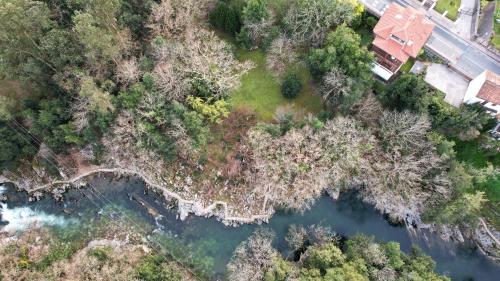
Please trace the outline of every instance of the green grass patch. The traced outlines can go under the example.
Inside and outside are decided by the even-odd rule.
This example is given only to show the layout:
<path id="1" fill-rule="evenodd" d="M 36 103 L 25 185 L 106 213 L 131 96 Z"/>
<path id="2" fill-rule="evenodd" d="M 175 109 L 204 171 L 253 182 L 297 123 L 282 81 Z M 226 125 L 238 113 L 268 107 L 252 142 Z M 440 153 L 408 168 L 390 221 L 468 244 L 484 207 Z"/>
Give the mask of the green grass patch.
<path id="1" fill-rule="evenodd" d="M 491 153 L 482 148 L 481 147 L 478 139 L 473 140 L 469 141 L 461 141 L 455 139 L 455 146 L 454 148 L 457 154 L 457 158 L 458 160 L 472 165 L 478 168 L 482 168 L 487 167 L 487 163 L 489 162 L 495 166 L 500 166 L 500 153 Z"/>
<path id="2" fill-rule="evenodd" d="M 500 8 L 500 4 L 498 1 L 496 4 L 494 15 L 494 33 L 491 39 L 491 43 L 493 46 L 499 50 L 500 50 Z"/>
<path id="3" fill-rule="evenodd" d="M 412 58 L 409 58 L 407 62 L 403 65 L 401 66 L 400 71 L 403 73 L 408 73 L 411 69 L 413 66 L 415 62 L 416 61 Z"/>
<path id="4" fill-rule="evenodd" d="M 304 85 L 303 89 L 295 99 L 289 100 L 285 99 L 281 93 L 281 86 L 278 80 L 265 68 L 266 61 L 264 52 L 259 50 L 253 51 L 247 51 L 239 49 L 236 54 L 239 60 L 252 60 L 256 65 L 256 67 L 243 76 L 241 80 L 241 86 L 231 94 L 229 101 L 234 108 L 248 108 L 254 110 L 260 120 L 269 121 L 273 119 L 276 109 L 282 106 L 292 106 L 295 111 L 300 114 L 313 113 L 317 113 L 321 111 L 323 107 L 320 97 L 314 94 L 314 89 L 311 76 L 306 67 L 301 65 L 295 66 L 296 70 Z"/>
<path id="5" fill-rule="evenodd" d="M 434 8 L 436 11 L 442 14 L 446 11 L 448 11 L 447 15 L 445 16 L 454 22 L 457 18 L 458 12 L 461 2 L 460 0 L 438 0 L 436 5 Z"/>

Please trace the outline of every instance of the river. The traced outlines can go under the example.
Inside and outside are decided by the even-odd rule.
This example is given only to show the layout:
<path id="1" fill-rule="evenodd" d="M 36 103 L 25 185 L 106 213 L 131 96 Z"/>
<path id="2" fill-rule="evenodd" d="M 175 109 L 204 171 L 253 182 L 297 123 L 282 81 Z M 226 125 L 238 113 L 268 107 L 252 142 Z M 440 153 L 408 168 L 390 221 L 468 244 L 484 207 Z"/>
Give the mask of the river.
<path id="1" fill-rule="evenodd" d="M 311 209 L 302 214 L 287 212 L 279 212 L 273 216 L 269 223 L 260 226 L 255 224 L 236 227 L 227 227 L 214 219 L 191 216 L 184 221 L 178 220 L 174 211 L 165 207 L 161 200 L 153 192 L 147 192 L 143 183 L 136 179 L 110 180 L 104 177 L 96 177 L 91 181 L 95 190 L 87 189 L 82 191 L 70 190 L 64 194 L 64 202 L 57 202 L 48 196 L 37 202 L 29 203 L 26 193 L 16 192 L 12 186 L 0 186 L 0 191 L 9 197 L 7 203 L 0 206 L 0 230 L 14 231 L 23 229 L 30 224 L 35 223 L 61 228 L 70 227 L 77 227 L 84 222 L 98 219 L 103 215 L 112 215 L 118 220 L 132 220 L 161 246 L 185 256 L 189 256 L 193 263 L 202 263 L 205 270 L 215 280 L 224 273 L 225 267 L 237 245 L 248 238 L 257 227 L 268 227 L 276 233 L 275 246 L 285 254 L 286 248 L 285 235 L 290 224 L 305 225 L 319 224 L 328 226 L 341 235 L 348 236 L 360 233 L 374 236 L 377 241 L 398 241 L 403 251 L 408 252 L 413 244 L 417 245 L 437 262 L 436 270 L 449 276 L 454 280 L 497 280 L 500 275 L 500 267 L 489 260 L 477 250 L 472 247 L 442 240 L 436 235 L 423 231 L 409 231 L 404 227 L 391 225 L 371 206 L 363 203 L 352 194 L 344 195 L 335 201 L 325 196 L 319 199 Z M 136 200 L 130 200 L 131 195 L 139 197 L 151 207 L 149 211 Z M 151 215 L 151 209 L 158 213 Z"/>

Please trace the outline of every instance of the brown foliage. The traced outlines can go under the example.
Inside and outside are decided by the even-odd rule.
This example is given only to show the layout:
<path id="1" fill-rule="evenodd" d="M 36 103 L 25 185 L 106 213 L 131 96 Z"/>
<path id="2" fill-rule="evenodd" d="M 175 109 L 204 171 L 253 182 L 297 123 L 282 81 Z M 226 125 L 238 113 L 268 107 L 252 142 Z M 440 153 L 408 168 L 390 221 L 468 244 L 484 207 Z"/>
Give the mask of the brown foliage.
<path id="1" fill-rule="evenodd" d="M 233 180 L 242 180 L 245 171 L 249 170 L 252 165 L 253 159 L 252 152 L 241 143 L 246 137 L 249 129 L 256 124 L 256 116 L 251 110 L 241 108 L 243 109 L 237 109 L 230 114 L 221 124 L 216 126 L 213 131 L 216 135 L 220 135 L 222 142 L 219 142 L 210 148 L 228 152 L 225 157 L 221 162 L 220 159 L 212 158 L 210 160 L 222 173 L 223 177 Z"/>

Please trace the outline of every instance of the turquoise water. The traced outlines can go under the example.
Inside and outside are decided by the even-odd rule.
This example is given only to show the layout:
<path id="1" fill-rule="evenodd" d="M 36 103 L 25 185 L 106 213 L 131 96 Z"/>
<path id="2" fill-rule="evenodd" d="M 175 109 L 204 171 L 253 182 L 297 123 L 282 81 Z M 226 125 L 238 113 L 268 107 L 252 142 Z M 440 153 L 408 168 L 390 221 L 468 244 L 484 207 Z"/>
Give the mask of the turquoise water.
<path id="1" fill-rule="evenodd" d="M 412 244 L 418 245 L 437 262 L 437 271 L 448 275 L 454 280 L 497 280 L 500 275 L 500 267 L 489 260 L 472 247 L 444 241 L 435 235 L 424 231 L 409 231 L 403 227 L 391 225 L 369 205 L 363 203 L 353 194 L 344 195 L 339 200 L 335 201 L 325 196 L 319 199 L 311 209 L 303 214 L 280 212 L 274 215 L 268 224 L 258 225 L 244 225 L 236 228 L 225 226 L 216 220 L 191 216 L 184 221 L 177 220 L 175 212 L 165 207 L 161 200 L 153 192 L 147 192 L 142 182 L 136 179 L 113 181 L 101 177 L 94 179 L 92 185 L 97 190 L 87 189 L 81 191 L 71 190 L 64 195 L 64 203 L 56 202 L 49 197 L 34 203 L 28 203 L 26 195 L 8 188 L 3 192 L 9 196 L 8 204 L 3 206 L 1 212 L 16 223 L 18 228 L 22 228 L 22 224 L 39 220 L 42 223 L 51 223 L 56 227 L 82 227 L 82 224 L 91 220 L 97 220 L 104 216 L 112 216 L 116 222 L 137 223 L 136 229 L 141 229 L 158 248 L 164 249 L 183 262 L 195 264 L 198 271 L 203 272 L 213 279 L 217 279 L 224 274 L 225 267 L 237 245 L 247 238 L 259 227 L 271 228 L 276 234 L 275 245 L 286 257 L 287 251 L 284 237 L 291 224 L 306 225 L 319 224 L 330 227 L 339 234 L 347 236 L 361 233 L 375 236 L 378 241 L 398 241 L 402 250 L 408 252 Z M 138 201 L 129 199 L 132 194 L 138 196 L 158 213 L 153 217 Z M 27 206 L 29 210 L 22 219 L 16 219 L 16 215 L 22 210 L 26 211 Z M 8 222 L 3 221 L 4 227 L 9 227 Z"/>

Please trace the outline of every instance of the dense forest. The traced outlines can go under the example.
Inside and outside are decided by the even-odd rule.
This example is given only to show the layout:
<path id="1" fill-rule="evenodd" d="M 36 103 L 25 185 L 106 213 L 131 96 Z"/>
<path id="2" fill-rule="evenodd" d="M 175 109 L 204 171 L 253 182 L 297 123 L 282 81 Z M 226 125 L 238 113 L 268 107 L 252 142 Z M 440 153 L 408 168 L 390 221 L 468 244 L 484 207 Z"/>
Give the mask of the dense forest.
<path id="1" fill-rule="evenodd" d="M 306 210 L 325 191 L 331 194 L 356 189 L 363 199 L 388 215 L 393 222 L 415 224 L 423 222 L 472 230 L 481 222 L 498 229 L 499 171 L 499 144 L 484 133 L 497 122 L 477 104 L 456 108 L 446 103 L 442 94 L 425 83 L 422 76 L 404 73 L 387 85 L 376 80 L 371 73 L 373 57 L 364 31 L 371 30 L 378 20 L 353 0 L 0 0 L 0 175 L 27 190 L 59 180 L 66 180 L 95 168 L 118 167 L 143 175 L 186 198 L 199 200 L 204 206 L 221 201 L 227 203 L 230 215 L 246 217 L 256 214 L 270 215 L 277 209 Z M 408 280 L 400 276 L 418 274 L 421 280 L 443 280 L 432 272 L 432 261 L 416 252 L 404 256 L 394 244 L 377 244 L 364 236 L 341 244 L 330 242 L 298 247 L 296 254 L 301 262 L 293 265 L 268 248 L 265 256 L 253 257 L 241 250 L 252 243 L 267 245 L 268 234 L 258 234 L 236 254 L 236 259 L 256 259 L 261 265 L 263 280 L 290 280 L 287 276 L 300 276 L 299 280 Z M 234 274 L 245 274 L 253 270 L 234 262 Z M 432 60 L 432 56 L 423 52 L 421 60 Z M 243 275 L 231 280 L 245 280 Z M 360 243 L 368 247 L 358 249 Z"/>

